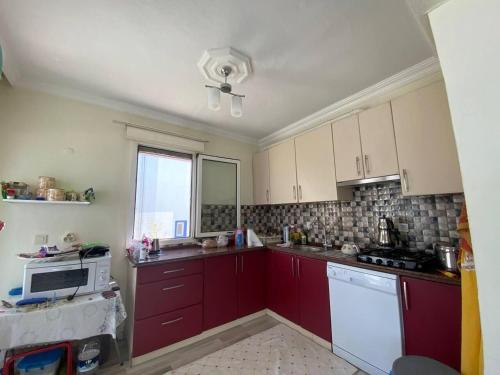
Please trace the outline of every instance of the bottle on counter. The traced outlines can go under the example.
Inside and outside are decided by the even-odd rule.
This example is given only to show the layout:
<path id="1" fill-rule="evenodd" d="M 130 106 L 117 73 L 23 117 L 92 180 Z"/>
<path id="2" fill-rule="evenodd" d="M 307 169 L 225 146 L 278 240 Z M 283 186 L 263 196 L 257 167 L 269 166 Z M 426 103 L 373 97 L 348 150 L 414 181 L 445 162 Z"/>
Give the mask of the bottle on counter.
<path id="1" fill-rule="evenodd" d="M 235 244 L 237 248 L 239 248 L 243 247 L 244 243 L 244 235 L 242 229 L 239 227 L 238 227 L 235 233 Z"/>

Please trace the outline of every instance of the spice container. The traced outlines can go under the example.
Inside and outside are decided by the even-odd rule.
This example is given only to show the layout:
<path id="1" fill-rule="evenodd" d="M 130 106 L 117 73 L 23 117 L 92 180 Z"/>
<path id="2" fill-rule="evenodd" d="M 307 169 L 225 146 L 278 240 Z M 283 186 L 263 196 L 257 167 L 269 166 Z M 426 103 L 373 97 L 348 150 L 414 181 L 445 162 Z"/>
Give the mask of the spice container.
<path id="1" fill-rule="evenodd" d="M 66 192 L 66 200 L 69 201 L 78 201 L 79 199 L 78 193 L 73 191 L 69 191 L 71 192 Z"/>
<path id="2" fill-rule="evenodd" d="M 36 192 L 36 198 L 40 199 L 42 198 L 46 200 L 47 198 L 47 193 L 48 189 L 39 188 Z"/>
<path id="3" fill-rule="evenodd" d="M 39 188 L 42 189 L 50 189 L 55 188 L 55 177 L 41 176 L 39 178 Z"/>
<path id="4" fill-rule="evenodd" d="M 47 200 L 50 201 L 64 201 L 65 199 L 65 193 L 64 189 L 63 189 L 52 188 L 47 190 Z"/>

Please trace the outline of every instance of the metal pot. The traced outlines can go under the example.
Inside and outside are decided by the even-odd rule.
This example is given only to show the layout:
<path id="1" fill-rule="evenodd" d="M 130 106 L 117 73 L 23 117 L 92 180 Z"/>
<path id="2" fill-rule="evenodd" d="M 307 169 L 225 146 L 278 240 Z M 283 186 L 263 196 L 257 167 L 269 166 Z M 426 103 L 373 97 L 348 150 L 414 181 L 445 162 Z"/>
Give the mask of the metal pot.
<path id="1" fill-rule="evenodd" d="M 457 260 L 458 258 L 458 249 L 450 244 L 443 242 L 439 242 L 434 245 L 434 249 L 438 257 L 443 268 L 451 272 L 458 272 Z"/>
<path id="2" fill-rule="evenodd" d="M 389 218 L 386 218 L 385 215 L 379 218 L 378 230 L 378 235 L 377 244 L 382 247 L 394 247 L 396 243 L 395 233 L 395 229 L 393 221 Z"/>

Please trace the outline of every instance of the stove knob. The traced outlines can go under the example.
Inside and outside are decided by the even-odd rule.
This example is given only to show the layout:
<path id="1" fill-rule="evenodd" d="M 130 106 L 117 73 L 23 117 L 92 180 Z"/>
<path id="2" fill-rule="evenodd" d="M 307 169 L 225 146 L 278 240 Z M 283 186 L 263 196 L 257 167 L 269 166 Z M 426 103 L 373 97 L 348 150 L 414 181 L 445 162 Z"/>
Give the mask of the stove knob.
<path id="1" fill-rule="evenodd" d="M 405 268 L 406 265 L 405 262 L 399 262 L 398 265 L 399 268 Z"/>
<path id="2" fill-rule="evenodd" d="M 366 260 L 367 263 L 372 263 L 372 258 L 371 257 L 367 257 Z"/>
<path id="3" fill-rule="evenodd" d="M 380 259 L 377 259 L 376 262 L 376 264 L 380 265 L 384 262 Z"/>
<path id="4" fill-rule="evenodd" d="M 394 264 L 395 263 L 391 260 L 388 260 L 386 263 L 387 266 L 393 266 Z"/>

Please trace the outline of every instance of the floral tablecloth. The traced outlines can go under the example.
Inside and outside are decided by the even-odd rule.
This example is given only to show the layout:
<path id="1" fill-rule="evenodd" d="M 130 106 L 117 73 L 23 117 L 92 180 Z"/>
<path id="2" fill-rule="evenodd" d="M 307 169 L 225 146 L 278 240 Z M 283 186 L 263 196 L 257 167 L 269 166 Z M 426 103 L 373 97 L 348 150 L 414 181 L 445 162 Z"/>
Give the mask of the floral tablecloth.
<path id="1" fill-rule="evenodd" d="M 53 304 L 35 309 L 26 307 L 22 308 L 5 308 L 0 306 L 0 359 L 4 358 L 6 349 L 29 345 L 72 340 L 77 340 L 99 335 L 108 334 L 116 338 L 116 329 L 126 318 L 126 313 L 120 293 L 116 291 L 114 297 L 106 299 L 100 293 L 75 297 L 72 301 L 60 300 Z M 15 304 L 15 300 L 8 301 Z"/>

